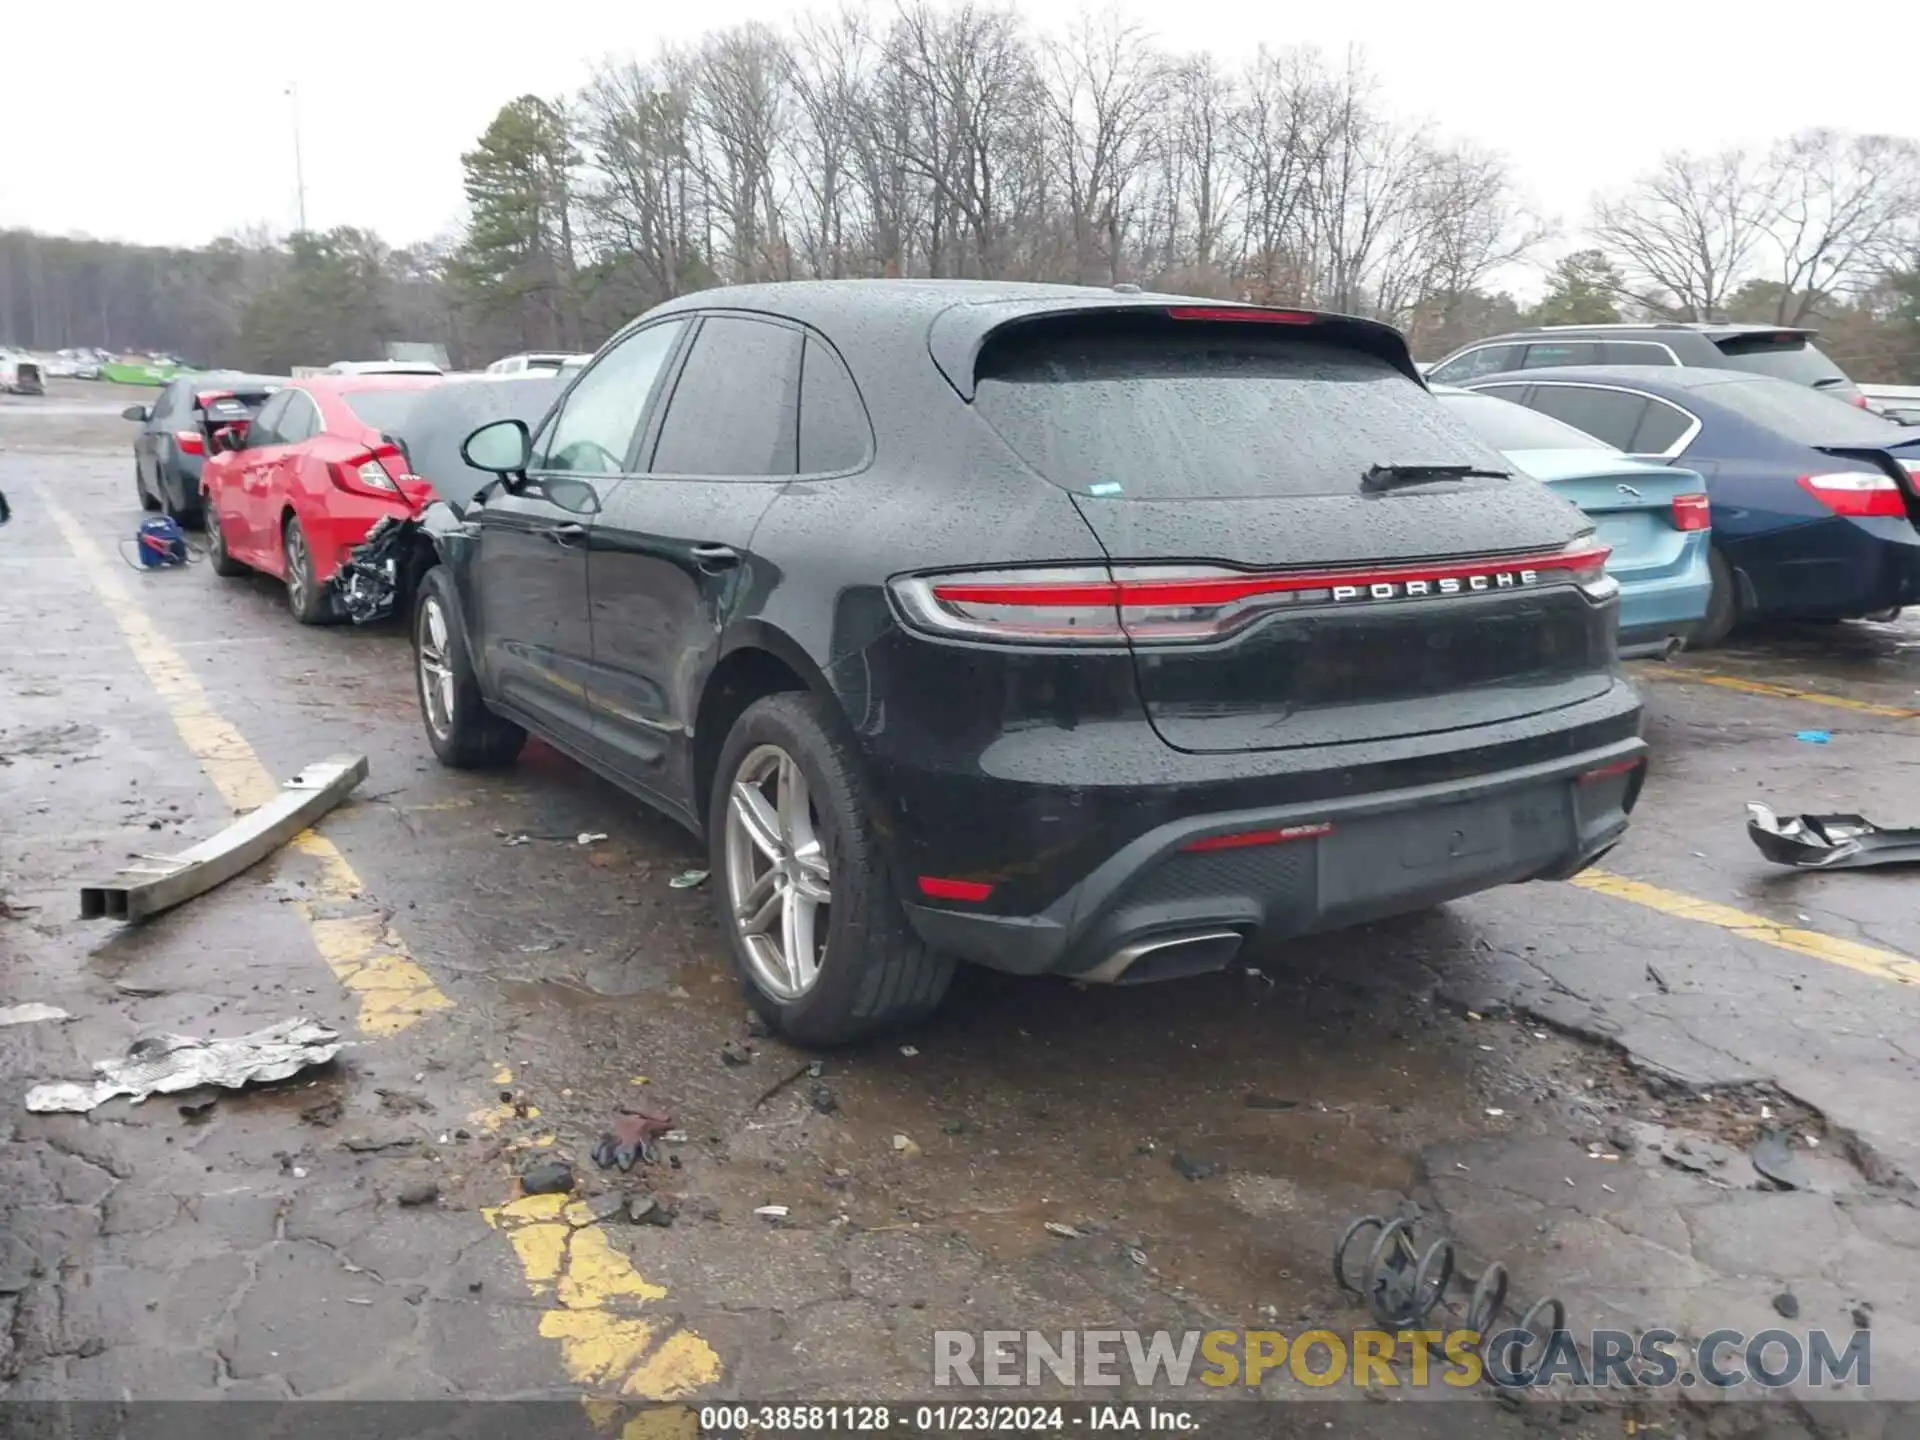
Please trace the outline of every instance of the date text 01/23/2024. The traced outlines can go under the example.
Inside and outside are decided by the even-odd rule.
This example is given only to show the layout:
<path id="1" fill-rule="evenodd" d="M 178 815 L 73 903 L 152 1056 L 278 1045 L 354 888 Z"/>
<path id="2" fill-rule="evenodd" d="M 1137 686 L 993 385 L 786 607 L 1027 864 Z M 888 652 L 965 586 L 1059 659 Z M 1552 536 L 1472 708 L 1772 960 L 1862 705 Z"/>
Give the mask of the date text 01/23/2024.
<path id="1" fill-rule="evenodd" d="M 702 1406 L 699 1411 L 700 1434 L 714 1437 L 903 1432 L 907 1434 L 965 1433 L 989 1435 L 1020 1433 L 1055 1435 L 1075 1430 L 1124 1434 L 1156 1432 L 1189 1433 L 1199 1430 L 1198 1418 L 1188 1409 L 1158 1405 L 1103 1404 L 1031 1405 L 949 1403 L 945 1404 L 811 1404 Z"/>

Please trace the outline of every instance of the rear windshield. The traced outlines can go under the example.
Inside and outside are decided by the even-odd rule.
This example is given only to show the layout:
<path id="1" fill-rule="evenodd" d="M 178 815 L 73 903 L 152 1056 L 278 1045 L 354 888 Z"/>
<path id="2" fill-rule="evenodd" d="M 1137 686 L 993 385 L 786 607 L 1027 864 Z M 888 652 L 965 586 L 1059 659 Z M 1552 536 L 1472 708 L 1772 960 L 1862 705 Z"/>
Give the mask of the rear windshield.
<path id="1" fill-rule="evenodd" d="M 1758 377 L 1699 387 L 1700 398 L 1718 403 L 1790 440 L 1812 445 L 1856 445 L 1883 447 L 1911 439 L 1903 426 L 1832 395 L 1794 383 Z"/>
<path id="2" fill-rule="evenodd" d="M 1451 413 L 1466 423 L 1479 437 L 1502 452 L 1549 450 L 1586 450 L 1614 452 L 1615 447 L 1557 419 L 1508 400 L 1483 394 L 1449 394 L 1438 397 Z"/>
<path id="3" fill-rule="evenodd" d="M 424 394 L 431 393 L 423 390 L 393 391 L 354 391 L 343 397 L 347 406 L 357 418 L 372 429 L 389 433 L 397 431 Z"/>
<path id="4" fill-rule="evenodd" d="M 1190 336 L 1054 331 L 984 353 L 977 376 L 975 407 L 1029 465 L 1057 485 L 1087 494 L 1138 499 L 1218 499 L 1355 493 L 1365 471 L 1377 464 L 1505 467 L 1501 457 L 1446 411 L 1427 390 L 1380 359 L 1351 349 L 1293 337 L 1247 336 L 1239 326 Z"/>
<path id="5" fill-rule="evenodd" d="M 1767 333 L 1719 338 L 1714 341 L 1723 356 L 1725 367 L 1788 380 L 1804 386 L 1850 384 L 1841 370 L 1817 347 L 1801 336 L 1779 336 Z"/>

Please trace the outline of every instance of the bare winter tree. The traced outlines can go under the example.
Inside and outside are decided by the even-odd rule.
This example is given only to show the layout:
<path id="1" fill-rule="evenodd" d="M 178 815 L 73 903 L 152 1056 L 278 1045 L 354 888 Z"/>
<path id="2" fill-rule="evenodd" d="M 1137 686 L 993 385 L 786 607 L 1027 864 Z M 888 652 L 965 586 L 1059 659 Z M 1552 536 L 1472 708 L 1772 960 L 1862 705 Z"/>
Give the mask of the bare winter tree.
<path id="1" fill-rule="evenodd" d="M 784 242 L 780 188 L 775 163 L 787 117 L 792 62 L 784 38 L 763 24 L 751 22 L 711 36 L 703 47 L 694 104 L 699 123 L 695 148 L 698 167 L 722 224 L 728 272 L 737 281 L 794 277 L 791 254 Z"/>
<path id="2" fill-rule="evenodd" d="M 694 168 L 692 134 L 696 70 L 685 57 L 667 51 L 647 65 L 629 61 L 603 68 L 586 88 L 581 101 L 582 132 L 588 158 L 588 178 L 580 197 L 584 234 L 599 260 L 600 278 L 627 308 L 641 308 L 711 281 L 705 253 L 704 191 Z"/>
<path id="3" fill-rule="evenodd" d="M 1779 289 L 1775 321 L 1798 326 L 1811 318 L 1823 298 L 1856 294 L 1897 265 L 1902 246 L 1913 242 L 1920 219 L 1920 149 L 1912 141 L 1883 135 L 1847 136 L 1829 129 L 1803 131 L 1778 143 L 1769 156 L 1763 190 L 1766 200 L 1757 222 L 1770 241 Z"/>
<path id="4" fill-rule="evenodd" d="M 1775 177 L 1741 150 L 1701 158 L 1683 151 L 1665 155 L 1656 170 L 1637 181 L 1624 193 L 1596 204 L 1591 231 L 1595 241 L 1618 259 L 1636 298 L 1670 306 L 1682 319 L 1717 319 L 1732 293 L 1750 272 L 1767 238 L 1766 225 L 1777 206 L 1772 190 Z"/>

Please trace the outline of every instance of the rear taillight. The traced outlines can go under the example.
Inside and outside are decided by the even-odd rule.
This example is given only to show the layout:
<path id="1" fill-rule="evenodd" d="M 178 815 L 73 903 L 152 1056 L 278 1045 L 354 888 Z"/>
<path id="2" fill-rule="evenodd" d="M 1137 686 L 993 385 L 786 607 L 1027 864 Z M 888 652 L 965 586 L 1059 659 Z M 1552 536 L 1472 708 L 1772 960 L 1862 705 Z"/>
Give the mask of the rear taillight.
<path id="1" fill-rule="evenodd" d="M 1799 485 L 1837 515 L 1852 517 L 1902 517 L 1906 515 L 1905 499 L 1896 482 L 1888 475 L 1861 471 L 1798 476 Z"/>
<path id="2" fill-rule="evenodd" d="M 408 478 L 399 450 L 388 447 L 384 447 L 358 458 L 330 463 L 327 467 L 334 486 L 347 491 L 373 495 L 382 498 L 397 498 L 401 495 L 399 481 Z"/>
<path id="3" fill-rule="evenodd" d="M 188 430 L 174 431 L 174 437 L 179 448 L 184 454 L 201 455 L 205 453 L 204 437 L 198 430 Z"/>
<path id="4" fill-rule="evenodd" d="M 1858 408 L 1866 409 L 1870 410 L 1872 408 L 1867 398 L 1864 394 L 1857 394 L 1853 399 L 1851 403 Z"/>
<path id="5" fill-rule="evenodd" d="M 1683 531 L 1702 531 L 1710 529 L 1710 498 L 1704 494 L 1688 494 L 1673 497 L 1671 504 L 1673 522 L 1676 529 Z"/>
<path id="6" fill-rule="evenodd" d="M 1221 639 L 1273 610 L 1400 600 L 1413 602 L 1571 582 L 1592 600 L 1611 599 L 1618 587 L 1604 569 L 1611 548 L 1585 536 L 1559 551 L 1518 557 L 1414 566 L 1279 573 L 1196 565 L 1064 566 L 897 578 L 888 586 L 908 624 L 929 632 L 1007 643 L 1086 645 L 1201 643 Z"/>

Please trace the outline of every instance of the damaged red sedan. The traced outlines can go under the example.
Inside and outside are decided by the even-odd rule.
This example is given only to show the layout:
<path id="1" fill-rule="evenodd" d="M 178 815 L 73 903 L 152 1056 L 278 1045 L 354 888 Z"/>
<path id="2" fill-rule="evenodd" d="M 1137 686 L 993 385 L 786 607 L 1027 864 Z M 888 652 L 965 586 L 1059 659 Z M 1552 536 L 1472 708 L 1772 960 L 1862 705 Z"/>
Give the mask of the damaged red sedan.
<path id="1" fill-rule="evenodd" d="M 303 624 L 328 623 L 338 614 L 329 583 L 348 554 L 381 517 L 414 515 L 433 496 L 429 484 L 411 471 L 403 443 L 395 437 L 414 401 L 442 377 L 417 375 L 371 375 L 312 378 L 278 391 L 249 424 L 216 432 L 215 453 L 203 468 L 202 489 L 210 561 L 216 574 L 233 578 L 255 570 L 283 580 L 291 613 Z"/>

